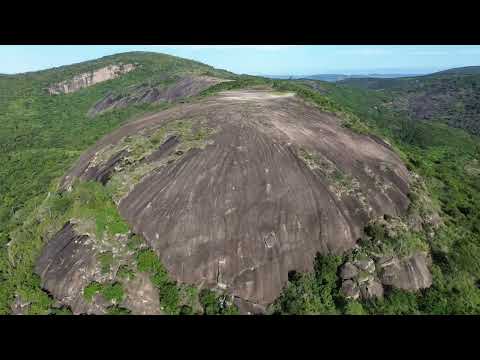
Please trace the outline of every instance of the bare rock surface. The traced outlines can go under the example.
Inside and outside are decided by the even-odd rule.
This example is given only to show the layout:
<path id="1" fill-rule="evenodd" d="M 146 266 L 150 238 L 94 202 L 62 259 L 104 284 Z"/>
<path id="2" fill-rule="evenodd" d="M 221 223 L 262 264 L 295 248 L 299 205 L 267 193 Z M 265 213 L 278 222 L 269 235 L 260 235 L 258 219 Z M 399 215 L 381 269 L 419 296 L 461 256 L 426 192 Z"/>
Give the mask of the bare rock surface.
<path id="1" fill-rule="evenodd" d="M 30 303 L 23 300 L 22 299 L 17 293 L 14 300 L 11 305 L 11 310 L 13 315 L 23 315 L 25 314 L 25 310 L 29 307 Z"/>
<path id="2" fill-rule="evenodd" d="M 395 257 L 388 259 L 384 259 L 383 263 L 380 265 L 382 269 L 381 276 L 381 280 L 383 284 L 392 286 L 399 289 L 414 291 L 430 287 L 432 283 L 432 277 L 428 267 L 428 258 L 426 253 L 419 252 L 407 258 L 400 260 Z"/>
<path id="3" fill-rule="evenodd" d="M 357 276 L 359 272 L 359 269 L 354 265 L 350 262 L 346 262 L 342 267 L 340 271 L 340 277 L 345 280 L 347 279 L 351 279 Z"/>
<path id="4" fill-rule="evenodd" d="M 356 300 L 360 297 L 360 290 L 357 284 L 357 283 L 350 279 L 343 282 L 341 288 L 341 292 L 345 298 L 349 299 Z"/>
<path id="5" fill-rule="evenodd" d="M 175 161 L 166 161 L 153 168 L 128 190 L 119 203 L 119 211 L 137 234 L 141 234 L 161 258 L 167 269 L 177 281 L 222 289 L 251 303 L 266 306 L 278 296 L 291 270 L 311 271 L 316 252 L 339 254 L 353 247 L 361 235 L 364 227 L 372 216 L 404 214 L 408 206 L 409 174 L 402 162 L 389 145 L 377 139 L 355 133 L 341 125 L 341 120 L 310 105 L 293 95 L 251 90 L 226 92 L 193 103 L 183 104 L 129 123 L 105 137 L 84 154 L 63 180 L 61 187 L 67 189 L 75 178 L 84 177 L 97 155 L 110 146 L 114 146 L 127 136 L 138 134 L 151 135 L 161 127 L 183 119 L 190 119 L 196 128 L 207 127 L 215 131 L 204 148 L 193 148 L 180 153 Z M 155 161 L 165 156 L 160 152 Z M 45 264 L 50 256 L 44 254 Z M 54 288 L 53 278 L 47 276 Z"/>
<path id="6" fill-rule="evenodd" d="M 362 296 L 362 298 L 367 299 L 371 299 L 376 298 L 380 299 L 383 298 L 384 292 L 383 286 L 382 285 L 379 281 L 372 278 L 366 282 L 360 285 L 360 292 Z"/>
<path id="7" fill-rule="evenodd" d="M 94 180 L 100 182 L 105 185 L 108 181 L 115 170 L 115 167 L 119 165 L 124 158 L 128 155 L 128 151 L 123 150 L 117 153 L 110 157 L 107 162 L 96 165 L 89 167 L 85 173 L 82 177 L 83 180 Z"/>
<path id="8" fill-rule="evenodd" d="M 127 283 L 125 287 L 126 297 L 122 305 L 131 310 L 133 315 L 157 315 L 161 314 L 160 309 L 160 305 L 158 291 L 154 286 L 150 279 L 150 276 L 146 273 L 137 273 L 133 279 Z"/>
<path id="9" fill-rule="evenodd" d="M 99 290 L 93 294 L 91 299 L 85 298 L 85 289 L 93 283 L 100 284 L 107 286 L 120 280 L 125 293 L 124 300 L 120 305 L 130 310 L 134 314 L 160 314 L 158 291 L 151 282 L 148 274 L 139 272 L 131 279 L 117 279 L 116 276 L 119 266 L 113 266 L 106 272 L 102 270 L 97 256 L 99 252 L 92 235 L 80 234 L 76 224 L 71 221 L 65 224 L 62 229 L 57 232 L 53 238 L 48 241 L 36 263 L 35 271 L 41 278 L 41 286 L 63 305 L 68 306 L 74 314 L 93 314 L 98 315 L 107 313 L 110 306 L 119 305 L 116 301 L 105 299 Z M 17 312 L 22 309 L 21 304 L 16 306 Z"/>
<path id="10" fill-rule="evenodd" d="M 98 102 L 89 110 L 88 115 L 92 117 L 105 111 L 117 108 L 123 108 L 129 105 L 147 103 L 154 103 L 162 101 L 168 102 L 172 102 L 182 98 L 186 98 L 197 95 L 202 91 L 212 86 L 229 80 L 217 78 L 209 76 L 186 76 L 168 86 L 162 87 L 143 86 L 141 85 L 134 88 L 125 94 L 109 94 L 104 98 Z"/>
<path id="11" fill-rule="evenodd" d="M 250 302 L 238 297 L 235 297 L 233 301 L 233 302 L 236 306 L 238 309 L 240 314 L 247 315 L 263 315 L 267 313 L 267 308 L 264 306 Z"/>
<path id="12" fill-rule="evenodd" d="M 49 94 L 52 95 L 65 94 L 72 93 L 81 89 L 109 80 L 114 79 L 135 69 L 135 64 L 119 64 L 117 65 L 110 65 L 91 72 L 82 73 L 70 79 L 51 85 L 48 89 Z"/>
<path id="13" fill-rule="evenodd" d="M 37 261 L 35 271 L 40 275 L 41 279 L 42 287 L 63 303 L 71 308 L 74 314 L 88 313 L 95 314 L 100 314 L 104 313 L 101 306 L 97 306 L 94 302 L 88 304 L 83 297 L 83 288 L 88 285 L 94 276 L 96 264 L 95 260 L 94 251 L 88 243 L 89 236 L 79 234 L 75 231 L 73 223 L 69 222 L 46 244 L 40 257 Z"/>

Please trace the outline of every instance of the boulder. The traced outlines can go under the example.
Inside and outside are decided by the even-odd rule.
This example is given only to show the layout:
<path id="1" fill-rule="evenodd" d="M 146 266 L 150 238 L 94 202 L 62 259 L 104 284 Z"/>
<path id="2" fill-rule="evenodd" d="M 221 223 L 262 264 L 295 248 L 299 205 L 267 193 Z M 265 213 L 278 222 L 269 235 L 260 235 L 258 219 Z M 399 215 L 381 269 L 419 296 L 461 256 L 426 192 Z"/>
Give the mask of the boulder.
<path id="1" fill-rule="evenodd" d="M 373 280 L 374 278 L 374 276 L 367 272 L 363 271 L 357 276 L 357 280 L 359 284 L 366 283 Z"/>
<path id="2" fill-rule="evenodd" d="M 414 291 L 430 287 L 432 283 L 432 277 L 428 267 L 429 265 L 427 254 L 422 252 L 418 252 L 411 256 L 400 260 L 396 256 L 389 259 L 383 259 L 379 261 L 379 265 L 382 270 L 380 277 L 382 284 L 392 286 L 399 289 Z"/>
<path id="3" fill-rule="evenodd" d="M 369 259 L 362 260 L 358 260 L 354 262 L 354 265 L 359 269 L 363 271 L 365 271 L 369 273 L 373 273 L 375 270 L 375 264 L 373 260 L 368 258 Z"/>
<path id="4" fill-rule="evenodd" d="M 341 292 L 346 299 L 351 299 L 355 300 L 359 298 L 360 296 L 360 292 L 359 288 L 355 282 L 351 280 L 347 280 L 342 283 Z"/>
<path id="5" fill-rule="evenodd" d="M 346 262 L 342 267 L 340 271 L 340 277 L 344 280 L 351 279 L 357 276 L 359 271 L 357 267 L 350 262 Z"/>
<path id="6" fill-rule="evenodd" d="M 24 301 L 23 300 L 18 294 L 16 294 L 15 299 L 12 303 L 11 306 L 11 310 L 13 315 L 24 315 L 30 304 L 30 302 Z"/>
<path id="7" fill-rule="evenodd" d="M 367 283 L 367 298 L 383 298 L 384 292 L 384 290 L 382 284 L 377 280 L 372 280 Z"/>

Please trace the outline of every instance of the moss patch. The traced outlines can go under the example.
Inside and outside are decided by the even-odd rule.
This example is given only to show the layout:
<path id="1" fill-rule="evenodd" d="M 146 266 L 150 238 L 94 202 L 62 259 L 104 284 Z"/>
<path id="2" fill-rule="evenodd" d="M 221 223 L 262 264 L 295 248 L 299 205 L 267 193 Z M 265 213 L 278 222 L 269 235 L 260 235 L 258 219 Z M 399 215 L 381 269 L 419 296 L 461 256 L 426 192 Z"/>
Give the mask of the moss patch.
<path id="1" fill-rule="evenodd" d="M 124 296 L 124 292 L 121 284 L 117 282 L 111 284 L 105 285 L 102 288 L 101 293 L 104 298 L 109 301 L 113 301 L 115 303 L 119 303 L 123 300 Z"/>

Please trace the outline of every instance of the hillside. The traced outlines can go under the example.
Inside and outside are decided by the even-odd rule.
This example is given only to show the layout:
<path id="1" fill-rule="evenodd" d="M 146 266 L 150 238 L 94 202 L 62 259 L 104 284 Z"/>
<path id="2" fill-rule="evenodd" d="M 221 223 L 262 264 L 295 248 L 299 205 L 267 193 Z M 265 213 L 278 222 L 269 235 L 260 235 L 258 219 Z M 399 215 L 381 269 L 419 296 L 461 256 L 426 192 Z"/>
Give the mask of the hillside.
<path id="1" fill-rule="evenodd" d="M 443 314 L 480 312 L 479 267 L 480 246 L 479 138 L 441 124 L 413 120 L 388 106 L 389 93 L 311 80 L 286 81 L 236 75 L 198 63 L 159 54 L 131 53 L 36 73 L 7 76 L 9 82 L 3 83 L 2 145 L 4 166 L 1 171 L 3 210 L 0 239 L 0 312 L 20 314 L 212 314 L 259 313 L 298 314 Z"/>
<path id="2" fill-rule="evenodd" d="M 453 69 L 424 76 L 396 79 L 350 79 L 339 82 L 340 84 L 383 92 L 386 97 L 385 105 L 398 112 L 415 119 L 443 122 L 453 127 L 461 128 L 475 135 L 480 135 L 480 78 L 479 67 L 468 67 L 464 68 Z"/>
<path id="3" fill-rule="evenodd" d="M 21 208 L 26 201 L 45 191 L 51 180 L 60 175 L 71 162 L 78 156 L 80 151 L 97 139 L 135 114 L 140 114 L 155 108 L 168 106 L 168 102 L 155 102 L 140 101 L 124 109 L 119 108 L 93 119 L 87 116 L 92 107 L 105 98 L 128 90 L 131 85 L 141 84 L 145 87 L 165 88 L 188 75 L 208 75 L 227 78 L 233 75 L 198 63 L 165 55 L 142 53 L 133 53 L 112 56 L 76 65 L 67 66 L 45 71 L 2 77 L 0 81 L 0 121 L 2 125 L 0 132 L 0 159 L 5 166 L 0 172 L 1 179 L 0 192 L 1 196 L 0 223 L 6 220 L 12 213 Z M 122 62 L 126 64 L 139 63 L 138 69 L 113 80 L 63 96 L 50 96 L 46 89 L 56 83 L 73 78 L 74 74 L 83 74 L 95 69 Z M 34 165 L 40 163 L 46 166 L 42 169 L 33 169 Z"/>
<path id="4" fill-rule="evenodd" d="M 479 75 L 480 73 L 480 66 L 469 66 L 467 67 L 455 68 L 442 71 L 436 73 L 433 75 Z"/>
<path id="5" fill-rule="evenodd" d="M 0 170 L 0 243 L 3 248 L 10 240 L 10 233 L 17 225 L 22 223 L 31 211 L 42 202 L 53 180 L 61 176 L 78 157 L 82 151 L 101 137 L 132 117 L 170 106 L 172 98 L 164 99 L 160 96 L 154 97 L 147 101 L 132 101 L 127 108 L 120 106 L 92 117 L 91 110 L 98 103 L 110 96 L 128 95 L 132 85 L 157 92 L 161 95 L 164 91 L 183 81 L 181 91 L 176 90 L 176 98 L 181 101 L 181 94 L 192 95 L 191 87 L 185 87 L 185 78 L 205 77 L 227 79 L 231 78 L 233 74 L 196 62 L 162 54 L 138 52 L 114 55 L 83 63 L 36 72 L 14 75 L 5 75 L 0 78 L 0 124 L 0 160 L 3 166 Z M 84 77 L 87 83 L 94 71 L 118 64 L 136 64 L 136 69 L 110 80 L 66 94 L 54 95 L 49 94 L 49 87 L 68 80 L 73 83 L 74 77 Z M 7 262 L 3 250 L 2 261 Z M 195 90 L 200 91 L 205 87 L 200 86 Z M 26 284 L 30 275 L 25 274 Z"/>
<path id="6" fill-rule="evenodd" d="M 433 258 L 433 286 L 421 297 L 412 297 L 406 294 L 394 293 L 386 303 L 374 306 L 373 313 L 409 314 L 413 313 L 458 314 L 478 313 L 480 302 L 479 280 L 480 273 L 475 260 L 480 254 L 480 237 L 479 178 L 478 163 L 480 155 L 480 139 L 463 131 L 438 123 L 415 120 L 387 106 L 389 96 L 386 92 L 365 90 L 360 88 L 322 82 L 315 82 L 313 87 L 337 104 L 359 116 L 361 120 L 381 136 L 390 140 L 407 156 L 409 166 L 424 178 L 431 197 L 439 204 L 445 224 L 430 244 Z M 311 82 L 307 85 L 312 88 Z"/>

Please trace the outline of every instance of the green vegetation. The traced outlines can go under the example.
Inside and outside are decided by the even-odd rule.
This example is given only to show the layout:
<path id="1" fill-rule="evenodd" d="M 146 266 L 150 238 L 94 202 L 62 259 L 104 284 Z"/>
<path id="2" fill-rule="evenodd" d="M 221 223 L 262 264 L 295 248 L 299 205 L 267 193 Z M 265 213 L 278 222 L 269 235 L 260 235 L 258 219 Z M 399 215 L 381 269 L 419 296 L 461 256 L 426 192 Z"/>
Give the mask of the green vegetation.
<path id="1" fill-rule="evenodd" d="M 135 235 L 131 237 L 127 243 L 128 250 L 135 251 L 141 248 L 143 244 L 143 240 L 140 236 L 136 235 Z"/>
<path id="2" fill-rule="evenodd" d="M 101 293 L 104 298 L 109 301 L 113 301 L 115 303 L 119 303 L 123 300 L 124 296 L 124 294 L 122 286 L 120 283 L 112 283 L 102 287 Z"/>
<path id="3" fill-rule="evenodd" d="M 203 119 L 183 119 L 168 122 L 155 131 L 156 132 L 148 136 L 137 135 L 124 137 L 116 146 L 108 146 L 100 151 L 96 158 L 96 163 L 102 163 L 107 161 L 112 156 L 122 151 L 127 151 L 128 155 L 124 162 L 122 171 L 115 173 L 108 183 L 107 188 L 114 201 L 118 201 L 129 192 L 132 185 L 138 183 L 142 178 L 146 174 L 155 168 L 177 160 L 187 152 L 192 149 L 197 148 L 205 148 L 207 139 L 215 131 L 203 125 Z M 163 143 L 171 136 L 177 137 L 178 143 L 176 144 L 175 151 L 165 159 L 153 163 L 143 164 L 139 164 L 140 161 L 148 156 L 158 149 L 159 144 Z"/>
<path id="4" fill-rule="evenodd" d="M 317 255 L 315 259 L 313 272 L 302 274 L 294 272 L 289 275 L 289 280 L 281 295 L 272 306 L 271 311 L 274 314 L 338 314 L 337 303 L 339 299 L 337 280 L 337 270 L 342 262 L 342 258 L 337 256 L 325 256 Z"/>
<path id="5" fill-rule="evenodd" d="M 123 89 L 146 82 L 169 82 L 171 78 L 185 73 L 206 74 L 222 77 L 232 77 L 233 74 L 199 63 L 166 55 L 139 52 L 121 54 L 79 64 L 31 73 L 0 77 L 0 147 L 0 159 L 3 165 L 0 171 L 0 228 L 3 233 L 8 233 L 10 217 L 25 205 L 31 198 L 43 198 L 52 180 L 61 176 L 86 148 L 104 135 L 134 116 L 165 107 L 165 105 L 149 105 L 133 106 L 103 114 L 93 120 L 87 117 L 87 113 L 91 106 L 104 97 L 106 93 Z M 54 96 L 50 96 L 46 90 L 49 85 L 70 78 L 78 74 L 121 62 L 126 63 L 139 63 L 137 69 L 117 78 L 71 94 Z"/>
<path id="6" fill-rule="evenodd" d="M 417 213 L 423 219 L 430 219 L 432 209 L 439 209 L 443 224 L 430 239 L 426 235 L 430 230 L 415 233 L 410 231 L 389 236 L 384 227 L 374 225 L 366 229 L 372 238 L 380 241 L 380 249 L 374 242 L 361 244 L 369 251 L 392 252 L 404 255 L 426 247 L 430 250 L 433 260 L 432 270 L 433 286 L 417 295 L 396 290 L 388 292 L 383 300 L 370 301 L 362 303 L 362 311 L 357 304 L 337 302 L 336 311 L 341 313 L 364 312 L 370 314 L 478 314 L 480 310 L 480 266 L 478 262 L 480 255 L 480 178 L 478 173 L 471 170 L 480 158 L 480 139 L 461 130 L 437 123 L 428 123 L 417 119 L 413 120 L 384 105 L 390 99 L 385 93 L 350 87 L 344 85 L 319 82 L 322 88 L 322 94 L 336 103 L 346 111 L 354 113 L 375 134 L 387 139 L 405 161 L 408 168 L 421 176 L 426 182 L 424 192 L 414 188 L 410 196 L 413 203 L 409 210 L 410 215 Z M 319 303 L 311 296 L 317 286 L 311 275 L 302 275 L 302 279 L 289 284 L 281 299 L 291 298 L 282 308 L 305 313 L 306 304 Z M 298 298 L 305 299 L 298 305 Z M 432 200 L 426 202 L 426 196 Z"/>
<path id="7" fill-rule="evenodd" d="M 361 303 L 357 301 L 351 300 L 346 303 L 344 310 L 344 314 L 347 315 L 365 315 L 367 314 Z"/>
<path id="8" fill-rule="evenodd" d="M 106 252 L 98 255 L 98 259 L 100 263 L 101 267 L 101 272 L 104 274 L 110 272 L 111 266 L 113 263 L 113 254 L 110 252 Z"/>
<path id="9" fill-rule="evenodd" d="M 141 250 L 137 256 L 137 269 L 141 272 L 146 272 L 150 274 L 152 282 L 159 290 L 159 299 L 164 311 L 168 314 L 178 314 L 180 310 L 180 295 L 179 297 L 180 290 L 176 283 L 170 279 L 167 272 L 155 253 L 151 250 Z"/>
<path id="10" fill-rule="evenodd" d="M 364 229 L 366 236 L 361 241 L 362 250 L 369 254 L 396 255 L 401 257 L 405 257 L 419 251 L 428 251 L 429 249 L 425 235 L 423 231 L 413 232 L 408 227 L 401 219 L 393 219 L 390 221 L 371 221 Z"/>
<path id="11" fill-rule="evenodd" d="M 133 268 L 132 270 L 132 267 L 128 265 L 121 265 L 117 273 L 117 278 L 124 280 L 130 280 L 134 279 L 135 275 L 135 272 Z"/>
<path id="12" fill-rule="evenodd" d="M 38 277 L 33 274 L 33 265 L 44 243 L 44 236 L 50 237 L 66 218 L 65 213 L 71 198 L 56 194 L 56 179 L 63 175 L 84 150 L 100 138 L 128 120 L 153 111 L 166 108 L 166 104 L 152 105 L 144 104 L 106 112 L 92 119 L 87 116 L 88 110 L 109 92 L 121 91 L 133 85 L 153 83 L 157 85 L 166 84 L 183 74 L 193 74 L 232 78 L 233 74 L 196 62 L 162 54 L 137 52 L 109 56 L 88 62 L 37 72 L 15 75 L 0 76 L 0 161 L 3 165 L 0 169 L 0 314 L 10 312 L 9 306 L 16 292 L 30 302 L 29 313 L 47 313 L 51 302 L 49 296 L 40 289 Z M 118 63 L 134 63 L 139 65 L 135 70 L 117 78 L 70 94 L 50 96 L 46 90 L 52 84 L 72 78 L 76 75 Z M 85 214 L 82 206 L 77 206 L 69 215 L 85 215 L 93 221 L 96 235 L 102 238 L 102 232 L 112 233 L 123 233 L 126 225 L 115 217 L 115 207 L 95 208 L 87 205 Z M 95 184 L 81 196 L 89 197 Z M 50 190 L 51 198 L 43 202 Z M 100 197 L 99 202 L 105 201 L 105 197 Z M 77 203 L 84 200 L 76 199 Z"/>
<path id="13" fill-rule="evenodd" d="M 83 293 L 84 297 L 86 301 L 90 302 L 92 301 L 94 296 L 101 291 L 102 291 L 103 287 L 102 284 L 101 284 L 97 282 L 92 282 L 84 288 Z"/>
<path id="14" fill-rule="evenodd" d="M 221 314 L 233 314 L 237 313 L 236 307 L 232 305 L 222 305 L 220 296 L 216 295 L 212 291 L 204 289 L 198 295 L 195 287 L 186 285 L 178 285 L 175 281 L 171 280 L 166 270 L 157 256 L 151 249 L 146 249 L 140 251 L 137 255 L 137 269 L 141 272 L 146 272 L 150 274 L 152 282 L 158 288 L 161 306 L 164 312 L 168 314 L 179 314 L 188 315 L 194 313 L 194 309 L 197 296 L 204 313 L 208 315 Z"/>
<path id="15" fill-rule="evenodd" d="M 284 91 L 293 92 L 306 101 L 318 107 L 323 111 L 332 113 L 344 120 L 342 125 L 360 134 L 367 134 L 371 133 L 371 129 L 363 122 L 360 119 L 356 114 L 338 105 L 338 103 L 318 92 L 313 90 L 308 86 L 296 81 L 275 81 L 273 88 L 279 91 Z"/>
<path id="16" fill-rule="evenodd" d="M 50 312 L 49 314 L 52 315 L 73 315 L 72 311 L 67 307 L 63 307 L 59 308 L 53 308 Z"/>
<path id="17" fill-rule="evenodd" d="M 0 270 L 2 285 L 0 289 L 0 313 L 8 313 L 10 304 L 16 294 L 20 295 L 22 299 L 31 303 L 29 313 L 36 314 L 47 314 L 52 303 L 51 298 L 40 289 L 40 282 L 38 276 L 33 273 L 34 262 L 39 255 L 45 240 L 49 238 L 62 228 L 64 224 L 73 219 L 77 222 L 76 226 L 83 231 L 94 235 L 97 245 L 102 248 L 109 249 L 116 244 L 115 239 L 116 234 L 128 232 L 128 227 L 119 214 L 107 191 L 101 184 L 94 182 L 83 182 L 75 185 L 71 192 L 62 194 L 52 193 L 41 203 L 34 204 L 29 212 L 18 212 L 11 222 L 16 222 L 18 227 L 8 235 L 9 245 L 0 254 Z M 102 266 L 104 272 L 111 260 L 110 255 L 102 256 L 104 262 Z"/>
<path id="18" fill-rule="evenodd" d="M 85 287 L 83 292 L 85 300 L 91 302 L 96 294 L 100 293 L 106 300 L 116 302 L 114 303 L 119 303 L 123 300 L 124 296 L 123 288 L 121 284 L 116 282 L 111 284 L 103 284 L 96 282 L 92 282 Z"/>
<path id="19" fill-rule="evenodd" d="M 432 254 L 433 286 L 417 295 L 396 290 L 387 293 L 384 299 L 366 302 L 346 301 L 339 296 L 337 269 L 344 259 L 332 256 L 317 257 L 313 273 L 292 275 L 282 294 L 272 307 L 274 314 L 476 314 L 480 313 L 480 150 L 479 138 L 444 123 L 478 134 L 479 75 L 425 77 L 421 82 L 415 83 L 408 79 L 399 79 L 392 82 L 380 79 L 361 87 L 312 81 L 271 80 L 257 77 L 239 76 L 198 63 L 165 55 L 145 53 L 126 53 L 79 64 L 39 72 L 0 77 L 0 281 L 0 314 L 7 314 L 16 295 L 29 304 L 27 314 L 69 313 L 68 309 L 54 308 L 52 298 L 40 288 L 40 281 L 33 268 L 43 246 L 67 221 L 74 219 L 78 228 L 94 237 L 99 248 L 98 259 L 103 273 L 108 273 L 118 259 L 112 252 L 117 234 L 128 234 L 128 226 L 120 216 L 112 199 L 119 188 L 114 177 L 107 187 L 92 182 L 74 184 L 72 192 L 57 194 L 57 181 L 89 145 L 130 119 L 169 106 L 144 104 L 106 112 L 92 119 L 87 116 L 88 110 L 108 93 L 118 93 L 138 84 L 165 85 L 184 73 L 211 75 L 235 80 L 216 85 L 202 92 L 198 98 L 210 96 L 220 91 L 245 88 L 267 88 L 279 92 L 292 92 L 322 110 L 337 114 L 345 121 L 342 125 L 360 133 L 374 134 L 386 139 L 404 160 L 410 170 L 420 175 L 425 181 L 425 191 L 412 191 L 409 213 L 425 219 L 431 216 L 430 209 L 438 209 L 443 223 L 433 236 L 427 236 L 429 231 L 388 233 L 383 225 L 373 224 L 366 229 L 371 241 L 362 243 L 367 251 L 405 255 L 426 246 Z M 170 314 L 227 314 L 236 312 L 223 295 L 178 284 L 171 279 L 155 253 L 148 249 L 140 237 L 134 236 L 128 240 L 127 249 L 135 253 L 136 264 L 122 264 L 117 275 L 117 281 L 108 284 L 90 283 L 84 290 L 85 299 L 91 301 L 97 292 L 117 303 L 124 297 L 122 283 L 133 278 L 136 270 L 149 273 L 158 290 L 163 311 Z M 149 138 L 125 138 L 134 161 L 141 159 L 168 135 L 178 135 L 182 140 L 179 150 L 202 146 L 213 130 L 205 128 L 195 118 L 171 123 Z M 67 95 L 49 96 L 45 89 L 51 84 L 68 79 L 78 74 L 118 62 L 139 64 L 137 69 L 116 79 Z M 426 95 L 433 113 L 426 114 L 431 123 L 419 120 L 424 114 L 416 108 L 418 94 Z M 329 166 L 304 149 L 306 163 L 330 171 Z M 123 315 L 127 310 L 114 305 L 107 312 Z M 344 177 L 332 174 L 340 184 L 351 186 Z M 142 168 L 131 175 L 132 182 L 142 176 Z"/>
<path id="20" fill-rule="evenodd" d="M 117 305 L 115 305 L 108 308 L 107 309 L 107 314 L 110 315 L 130 315 L 131 313 L 131 311 L 125 308 L 120 307 Z"/>
<path id="21" fill-rule="evenodd" d="M 225 296 L 219 295 L 212 291 L 208 289 L 203 289 L 199 295 L 199 300 L 203 310 L 203 315 L 237 315 L 239 314 L 238 310 L 235 305 L 227 303 Z"/>
<path id="22" fill-rule="evenodd" d="M 430 121 L 442 122 L 454 127 L 463 129 L 473 134 L 480 135 L 480 126 L 478 119 L 480 112 L 480 76 L 477 71 L 466 69 L 466 71 L 459 71 L 443 72 L 420 77 L 392 79 L 351 79 L 341 83 L 365 89 L 371 89 L 385 97 L 385 105 L 394 111 L 414 119 L 426 119 Z"/>

